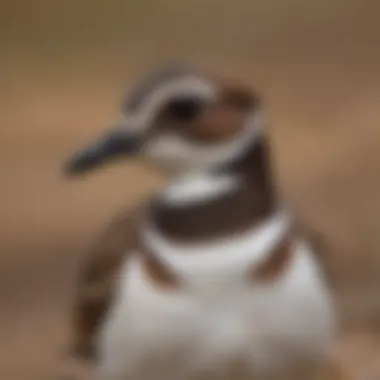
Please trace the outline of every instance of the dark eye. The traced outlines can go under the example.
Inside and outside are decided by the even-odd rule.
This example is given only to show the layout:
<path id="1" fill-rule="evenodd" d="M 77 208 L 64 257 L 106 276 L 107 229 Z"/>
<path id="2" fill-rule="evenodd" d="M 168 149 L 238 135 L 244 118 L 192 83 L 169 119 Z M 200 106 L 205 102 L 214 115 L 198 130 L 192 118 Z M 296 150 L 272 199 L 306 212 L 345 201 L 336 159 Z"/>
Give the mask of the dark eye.
<path id="1" fill-rule="evenodd" d="M 192 98 L 186 98 L 182 99 L 178 99 L 174 100 L 169 104 L 168 109 L 168 113 L 170 117 L 178 120 L 184 122 L 189 122 L 194 120 L 201 113 L 202 109 L 202 104 L 201 100 Z"/>

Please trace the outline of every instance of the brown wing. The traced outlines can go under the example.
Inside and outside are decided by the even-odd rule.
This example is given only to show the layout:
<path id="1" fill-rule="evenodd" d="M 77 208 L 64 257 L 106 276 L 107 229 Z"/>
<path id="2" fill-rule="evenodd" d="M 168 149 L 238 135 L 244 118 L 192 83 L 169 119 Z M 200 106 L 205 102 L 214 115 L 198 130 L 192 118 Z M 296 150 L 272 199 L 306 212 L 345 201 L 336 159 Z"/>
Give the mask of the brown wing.
<path id="1" fill-rule="evenodd" d="M 94 360 L 96 352 L 94 342 L 97 332 L 109 309 L 112 300 L 115 283 L 122 262 L 125 260 L 128 253 L 135 246 L 136 240 L 136 228 L 138 216 L 138 210 L 134 209 L 123 213 L 110 222 L 106 229 L 91 251 L 79 280 L 79 284 L 74 306 L 73 315 L 73 338 L 70 350 L 70 354 L 87 360 Z"/>

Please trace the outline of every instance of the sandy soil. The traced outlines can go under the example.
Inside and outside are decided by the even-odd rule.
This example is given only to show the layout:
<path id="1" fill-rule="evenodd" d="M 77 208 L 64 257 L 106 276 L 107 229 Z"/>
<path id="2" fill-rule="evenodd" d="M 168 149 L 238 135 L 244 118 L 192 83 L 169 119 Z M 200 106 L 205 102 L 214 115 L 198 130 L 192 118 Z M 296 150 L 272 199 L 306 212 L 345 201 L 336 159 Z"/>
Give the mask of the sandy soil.
<path id="1" fill-rule="evenodd" d="M 158 177 L 135 163 L 120 164 L 81 181 L 66 181 L 61 174 L 61 164 L 75 148 L 102 130 L 117 117 L 117 107 L 127 85 L 145 69 L 171 59 L 190 59 L 245 78 L 263 93 L 269 107 L 268 127 L 273 139 L 273 149 L 279 185 L 300 216 L 324 236 L 327 249 L 321 260 L 337 292 L 345 325 L 377 332 L 380 324 L 380 301 L 377 294 L 380 284 L 380 127 L 380 96 L 378 43 L 380 4 L 375 0 L 348 1 L 326 0 L 316 2 L 295 0 L 275 0 L 220 2 L 195 0 L 188 4 L 167 0 L 133 2 L 88 0 L 57 2 L 21 1 L 0 3 L 0 41 L 2 48 L 0 63 L 0 248 L 0 378 L 9 380 L 45 379 L 53 368 L 65 339 L 68 311 L 78 266 L 94 237 L 118 209 L 137 201 L 161 183 Z"/>

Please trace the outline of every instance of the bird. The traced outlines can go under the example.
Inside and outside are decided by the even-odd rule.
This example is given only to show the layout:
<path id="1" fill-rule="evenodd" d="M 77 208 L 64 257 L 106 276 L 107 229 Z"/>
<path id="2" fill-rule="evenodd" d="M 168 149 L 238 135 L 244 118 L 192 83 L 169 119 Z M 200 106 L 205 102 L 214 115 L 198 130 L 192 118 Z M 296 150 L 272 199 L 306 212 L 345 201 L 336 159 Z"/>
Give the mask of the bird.
<path id="1" fill-rule="evenodd" d="M 302 232 L 276 187 L 270 141 L 265 124 L 265 106 L 260 95 L 243 81 L 192 65 L 175 63 L 153 70 L 132 87 L 122 102 L 122 118 L 107 131 L 71 156 L 64 169 L 68 177 L 81 177 L 121 159 L 139 159 L 168 175 L 168 184 L 133 208 L 121 212 L 111 221 L 90 252 L 79 279 L 72 315 L 72 342 L 69 348 L 69 357 L 90 361 L 99 380 L 224 380 L 236 378 L 243 380 L 311 380 L 326 360 L 336 332 L 336 319 L 333 298 L 315 247 Z"/>

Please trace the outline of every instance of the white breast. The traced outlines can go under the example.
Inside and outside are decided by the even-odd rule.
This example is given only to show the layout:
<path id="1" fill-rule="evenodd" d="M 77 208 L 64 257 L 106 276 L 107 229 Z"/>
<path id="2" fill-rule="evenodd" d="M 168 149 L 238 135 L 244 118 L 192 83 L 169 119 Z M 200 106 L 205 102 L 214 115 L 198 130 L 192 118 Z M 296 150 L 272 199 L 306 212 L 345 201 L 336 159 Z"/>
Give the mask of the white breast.
<path id="1" fill-rule="evenodd" d="M 125 265 L 113 308 L 100 336 L 99 346 L 101 359 L 99 368 L 102 380 L 200 380 L 204 376 L 209 380 L 223 380 L 239 372 L 239 380 L 258 379 L 294 380 L 294 372 L 290 371 L 291 365 L 304 363 L 325 353 L 332 337 L 333 316 L 330 298 L 321 278 L 309 247 L 302 241 L 296 242 L 294 259 L 288 271 L 277 282 L 265 285 L 245 282 L 242 278 L 247 262 L 262 260 L 267 249 L 282 235 L 286 220 L 277 216 L 258 230 L 229 243 L 225 241 L 220 245 L 214 242 L 200 247 L 175 246 L 148 230 L 146 237 L 156 246 L 161 257 L 185 279 L 187 284 L 197 284 L 198 278 L 203 285 L 185 287 L 180 291 L 162 291 L 146 280 L 138 255 Z M 219 282 L 215 288 L 212 280 L 207 281 L 207 274 Z"/>
<path id="2" fill-rule="evenodd" d="M 220 291 L 225 291 L 225 287 L 240 283 L 246 272 L 251 269 L 253 265 L 258 265 L 267 258 L 287 231 L 289 220 L 287 214 L 279 213 L 258 226 L 254 226 L 246 231 L 214 240 L 198 243 L 191 243 L 183 244 L 174 242 L 164 237 L 151 225 L 145 226 L 143 236 L 146 245 L 158 255 L 161 260 L 188 284 L 207 292 L 212 280 Z"/>

